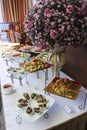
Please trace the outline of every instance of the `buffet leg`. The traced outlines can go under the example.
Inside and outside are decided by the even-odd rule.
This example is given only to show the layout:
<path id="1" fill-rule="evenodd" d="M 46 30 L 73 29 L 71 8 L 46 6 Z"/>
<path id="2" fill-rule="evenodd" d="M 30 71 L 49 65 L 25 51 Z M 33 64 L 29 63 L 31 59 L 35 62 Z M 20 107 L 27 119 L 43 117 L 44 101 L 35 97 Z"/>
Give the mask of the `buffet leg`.
<path id="1" fill-rule="evenodd" d="M 19 79 L 20 86 L 22 86 L 22 78 L 20 76 Z"/>
<path id="2" fill-rule="evenodd" d="M 39 79 L 40 78 L 39 75 L 39 71 L 37 71 L 37 78 Z"/>
<path id="3" fill-rule="evenodd" d="M 14 83 L 13 74 L 11 74 L 11 82 Z"/>

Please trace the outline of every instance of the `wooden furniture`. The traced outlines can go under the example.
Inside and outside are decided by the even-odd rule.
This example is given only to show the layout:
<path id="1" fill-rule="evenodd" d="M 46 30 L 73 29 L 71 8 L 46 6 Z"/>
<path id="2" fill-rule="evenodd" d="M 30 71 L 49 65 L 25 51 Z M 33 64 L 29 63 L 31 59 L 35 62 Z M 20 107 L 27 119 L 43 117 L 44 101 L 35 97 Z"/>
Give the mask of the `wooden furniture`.
<path id="1" fill-rule="evenodd" d="M 19 30 L 20 28 L 20 22 L 18 21 L 16 22 L 0 22 L 0 31 L 1 35 L 3 32 L 6 33 L 7 40 L 11 42 L 16 42 L 17 40 L 15 36 L 15 31 Z"/>
<path id="2" fill-rule="evenodd" d="M 25 44 L 31 45 L 30 39 L 29 36 L 26 35 L 26 32 L 22 31 L 16 31 L 15 33 L 17 38 L 18 38 L 20 45 L 22 44 L 26 45 Z"/>
<path id="3" fill-rule="evenodd" d="M 64 72 L 74 79 L 82 82 L 84 87 L 87 88 L 87 45 L 83 45 L 85 46 L 80 46 L 75 48 L 71 46 L 67 47 L 66 52 L 66 56 L 67 58 L 66 63 L 63 67 L 62 71 Z"/>

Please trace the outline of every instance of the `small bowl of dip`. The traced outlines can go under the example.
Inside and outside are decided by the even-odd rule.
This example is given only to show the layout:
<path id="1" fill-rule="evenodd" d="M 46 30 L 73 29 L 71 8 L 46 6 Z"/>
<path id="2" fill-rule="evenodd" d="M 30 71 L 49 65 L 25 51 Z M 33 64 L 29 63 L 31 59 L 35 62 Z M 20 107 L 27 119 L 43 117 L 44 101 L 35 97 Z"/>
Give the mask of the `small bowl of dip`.
<path id="1" fill-rule="evenodd" d="M 5 83 L 3 86 L 3 92 L 7 94 L 8 94 L 14 90 L 14 88 L 12 84 L 10 83 Z"/>

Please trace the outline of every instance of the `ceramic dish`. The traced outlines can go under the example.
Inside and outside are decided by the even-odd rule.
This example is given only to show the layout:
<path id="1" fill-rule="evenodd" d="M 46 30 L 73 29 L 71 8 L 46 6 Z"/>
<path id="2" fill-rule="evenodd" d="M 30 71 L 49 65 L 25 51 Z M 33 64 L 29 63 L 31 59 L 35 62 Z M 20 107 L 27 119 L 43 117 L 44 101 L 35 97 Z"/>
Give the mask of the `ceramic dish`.
<path id="1" fill-rule="evenodd" d="M 5 83 L 3 86 L 3 92 L 8 94 L 9 93 L 13 91 L 14 89 L 13 85 L 10 83 Z"/>
<path id="2" fill-rule="evenodd" d="M 28 121 L 33 122 L 37 120 L 41 117 L 46 113 L 47 113 L 47 111 L 51 108 L 55 101 L 53 98 L 47 95 L 45 95 L 45 94 L 33 89 L 29 90 L 29 92 L 27 92 L 28 93 L 30 97 L 27 108 L 24 110 L 23 111 L 20 107 L 20 112 L 24 117 L 25 115 L 25 117 Z M 40 104 L 39 102 L 38 104 L 38 100 L 40 100 L 40 98 L 45 98 L 47 102 L 48 103 L 44 103 L 44 102 Z M 24 99 L 26 99 L 26 96 L 23 95 L 26 94 L 26 93 L 25 91 L 22 95 L 19 95 Z M 17 102 L 18 104 L 18 102 L 20 98 L 19 98 Z M 39 98 L 36 98 L 37 97 Z"/>
<path id="3" fill-rule="evenodd" d="M 28 52 L 34 47 L 32 46 L 22 46 L 24 47 L 20 47 L 19 50 L 23 52 Z"/>
<path id="4" fill-rule="evenodd" d="M 67 98 L 69 98 L 75 100 L 76 99 L 78 95 L 82 84 L 81 83 L 76 81 L 70 80 L 67 78 L 60 78 L 56 77 L 50 82 L 52 83 L 48 84 L 49 85 L 45 87 L 44 90 L 53 94 Z"/>
<path id="5" fill-rule="evenodd" d="M 28 74 L 28 73 L 25 69 L 18 67 L 11 67 L 7 69 L 8 75 L 9 76 L 11 76 L 12 74 L 13 78 L 15 78 L 19 79 L 21 77 L 22 78 Z"/>
<path id="6" fill-rule="evenodd" d="M 2 93 L 6 95 L 8 95 L 13 94 L 16 90 L 12 84 L 8 83 L 7 83 L 3 85 Z"/>
<path id="7" fill-rule="evenodd" d="M 35 48 L 34 46 L 31 50 L 30 48 L 30 52 L 35 53 L 40 53 L 45 51 L 45 49 L 41 49 L 41 48 L 35 46 Z"/>
<path id="8" fill-rule="evenodd" d="M 54 65 L 48 62 L 45 62 L 39 59 L 35 58 L 30 61 L 23 63 L 20 64 L 20 66 L 24 68 L 28 71 L 32 73 L 33 72 L 34 72 L 45 69 L 49 68 L 53 66 Z"/>

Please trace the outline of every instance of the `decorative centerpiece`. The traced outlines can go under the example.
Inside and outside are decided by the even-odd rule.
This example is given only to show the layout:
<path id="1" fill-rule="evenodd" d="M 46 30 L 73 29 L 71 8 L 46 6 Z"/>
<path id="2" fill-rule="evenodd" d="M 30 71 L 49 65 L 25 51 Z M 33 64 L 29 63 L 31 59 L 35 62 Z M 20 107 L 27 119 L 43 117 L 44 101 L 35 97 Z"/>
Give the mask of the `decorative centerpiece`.
<path id="1" fill-rule="evenodd" d="M 51 50 L 55 48 L 57 48 L 55 52 L 57 54 L 62 53 L 62 48 L 63 48 L 63 53 L 64 51 L 64 47 L 68 45 L 76 46 L 81 45 L 83 45 L 87 43 L 87 5 L 86 1 L 82 0 L 37 0 L 36 4 L 35 4 L 33 8 L 27 12 L 25 19 L 25 30 L 26 32 L 29 36 L 30 37 L 33 44 L 41 47 L 42 48 L 51 48 Z M 57 62 L 59 62 L 58 60 Z"/>

